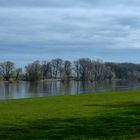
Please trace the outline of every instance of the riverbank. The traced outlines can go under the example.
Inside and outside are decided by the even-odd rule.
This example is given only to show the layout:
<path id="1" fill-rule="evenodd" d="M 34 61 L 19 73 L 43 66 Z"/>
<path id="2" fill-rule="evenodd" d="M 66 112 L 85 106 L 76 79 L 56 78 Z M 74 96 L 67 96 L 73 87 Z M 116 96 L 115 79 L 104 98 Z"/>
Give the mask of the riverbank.
<path id="1" fill-rule="evenodd" d="M 46 139 L 50 140 L 55 139 L 59 140 L 68 139 L 84 140 L 95 139 L 99 140 L 106 139 L 104 140 L 113 139 L 140 139 L 140 91 L 128 91 L 126 92 L 116 92 L 104 93 L 68 96 L 51 97 L 43 98 L 26 99 L 10 100 L 0 101 L 0 139 L 9 140 L 19 139 L 22 140 L 46 140 Z"/>

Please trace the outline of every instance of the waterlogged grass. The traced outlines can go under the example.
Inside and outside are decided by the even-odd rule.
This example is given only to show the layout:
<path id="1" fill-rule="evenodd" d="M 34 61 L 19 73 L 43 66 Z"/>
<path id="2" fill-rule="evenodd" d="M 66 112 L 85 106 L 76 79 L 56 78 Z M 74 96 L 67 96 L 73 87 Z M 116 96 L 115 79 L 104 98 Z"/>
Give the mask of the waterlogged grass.
<path id="1" fill-rule="evenodd" d="M 127 92 L 118 92 L 106 93 L 90 94 L 74 96 L 50 97 L 45 98 L 27 99 L 0 101 L 0 140 L 139 140 L 140 138 L 140 91 L 129 91 Z"/>

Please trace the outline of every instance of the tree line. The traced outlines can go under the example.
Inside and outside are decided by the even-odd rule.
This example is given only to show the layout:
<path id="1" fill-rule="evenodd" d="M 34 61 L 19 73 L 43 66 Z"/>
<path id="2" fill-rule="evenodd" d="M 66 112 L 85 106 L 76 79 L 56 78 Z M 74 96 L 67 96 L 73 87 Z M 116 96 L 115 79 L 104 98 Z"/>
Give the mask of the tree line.
<path id="1" fill-rule="evenodd" d="M 75 61 L 63 60 L 59 58 L 55 58 L 57 59 L 53 59 L 50 61 L 35 61 L 32 63 L 25 66 L 25 68 L 16 68 L 14 62 L 9 61 L 3 62 L 0 63 L 0 79 L 6 81 L 12 80 L 15 81 L 21 80 L 30 81 L 36 81 L 50 79 L 59 79 L 63 81 L 73 80 L 86 81 L 90 81 L 92 82 L 97 81 L 114 80 L 118 79 L 123 80 L 127 80 L 140 81 L 140 64 L 126 63 L 114 63 L 104 62 L 101 60 L 93 60 L 89 58 L 81 58 Z"/>

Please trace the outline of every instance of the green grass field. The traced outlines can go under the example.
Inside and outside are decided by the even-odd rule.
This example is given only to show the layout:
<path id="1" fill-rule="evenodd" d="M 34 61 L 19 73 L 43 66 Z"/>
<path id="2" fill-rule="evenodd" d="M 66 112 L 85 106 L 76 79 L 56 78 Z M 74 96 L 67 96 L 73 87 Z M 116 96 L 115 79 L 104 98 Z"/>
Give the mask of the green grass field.
<path id="1" fill-rule="evenodd" d="M 99 93 L 95 94 L 86 94 L 74 96 L 50 97 L 45 98 L 25 99 L 14 100 L 0 101 L 0 140 L 95 140 L 140 140 L 140 91 L 130 91 L 126 92 Z"/>

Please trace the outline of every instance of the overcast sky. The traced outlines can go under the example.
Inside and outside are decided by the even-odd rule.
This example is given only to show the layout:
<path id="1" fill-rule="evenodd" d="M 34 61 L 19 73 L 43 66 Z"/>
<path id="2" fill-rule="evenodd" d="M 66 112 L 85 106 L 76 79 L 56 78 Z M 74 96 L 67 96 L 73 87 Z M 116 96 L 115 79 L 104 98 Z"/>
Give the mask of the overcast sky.
<path id="1" fill-rule="evenodd" d="M 140 0 L 0 0 L 0 61 L 10 60 L 15 61 L 19 65 L 24 65 L 38 59 L 41 60 L 49 60 L 58 57 L 66 59 L 74 60 L 81 57 L 89 57 L 93 59 L 99 58 L 107 61 L 124 62 L 129 62 L 140 63 Z"/>

